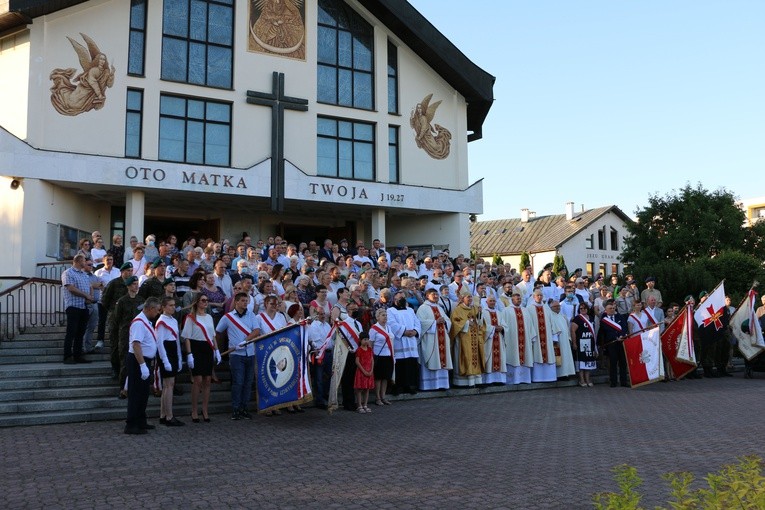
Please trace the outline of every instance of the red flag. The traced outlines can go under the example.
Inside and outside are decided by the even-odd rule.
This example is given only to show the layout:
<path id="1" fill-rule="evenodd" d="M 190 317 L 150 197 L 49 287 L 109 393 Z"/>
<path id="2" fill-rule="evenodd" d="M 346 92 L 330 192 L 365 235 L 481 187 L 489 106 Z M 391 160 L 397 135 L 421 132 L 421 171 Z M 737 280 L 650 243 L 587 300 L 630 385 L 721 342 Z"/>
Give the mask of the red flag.
<path id="1" fill-rule="evenodd" d="M 661 335 L 662 352 L 668 360 L 674 375 L 678 380 L 696 369 L 697 364 L 677 358 L 678 351 L 686 351 L 690 350 L 690 356 L 693 356 L 693 349 L 691 341 L 692 337 L 692 325 L 688 306 L 686 305 L 671 324 Z M 680 346 L 686 346 L 682 350 Z"/>
<path id="2" fill-rule="evenodd" d="M 664 376 L 660 337 L 658 327 L 653 327 L 635 334 L 624 340 L 624 348 L 627 361 L 627 366 L 631 387 L 635 387 L 661 380 Z"/>

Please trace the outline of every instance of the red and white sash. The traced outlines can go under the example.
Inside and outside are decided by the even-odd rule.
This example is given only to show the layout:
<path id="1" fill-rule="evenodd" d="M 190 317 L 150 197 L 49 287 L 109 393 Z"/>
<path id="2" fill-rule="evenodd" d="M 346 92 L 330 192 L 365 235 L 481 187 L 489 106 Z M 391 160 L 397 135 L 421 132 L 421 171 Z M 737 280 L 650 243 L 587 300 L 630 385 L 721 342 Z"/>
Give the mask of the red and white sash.
<path id="1" fill-rule="evenodd" d="M 643 325 L 639 318 L 633 313 L 631 313 L 629 317 L 633 319 L 638 325 L 640 330 L 644 329 Z"/>
<path id="2" fill-rule="evenodd" d="M 648 319 L 650 323 L 650 325 L 654 325 L 658 324 L 649 308 L 646 308 L 643 310 Z"/>
<path id="3" fill-rule="evenodd" d="M 168 324 L 160 318 L 157 322 L 156 324 L 156 328 L 157 330 L 161 327 L 170 332 L 173 338 L 176 339 L 178 338 L 178 332 Z"/>
<path id="4" fill-rule="evenodd" d="M 322 345 L 318 351 L 312 354 L 313 358 L 311 361 L 314 363 L 320 364 L 324 362 L 323 361 L 324 355 L 327 349 L 329 344 L 329 340 L 335 332 L 336 330 L 335 326 L 333 325 L 326 336 L 324 341 Z"/>
<path id="5" fill-rule="evenodd" d="M 154 329 L 145 321 L 141 318 L 139 317 L 135 317 L 131 322 L 131 324 L 137 322 L 138 322 L 142 323 L 151 334 L 152 338 L 156 341 L 156 335 Z"/>
<path id="6" fill-rule="evenodd" d="M 251 333 L 237 318 L 234 312 L 235 311 L 231 311 L 224 315 L 226 316 L 231 323 L 245 335 L 245 338 Z"/>
<path id="7" fill-rule="evenodd" d="M 386 343 L 389 349 L 391 357 L 395 359 L 393 346 L 391 338 L 387 331 L 386 331 L 377 324 L 374 324 L 371 328 L 384 337 Z"/>
<path id="8" fill-rule="evenodd" d="M 584 314 L 579 314 L 579 316 L 582 320 L 584 325 L 591 334 L 593 339 L 594 338 L 596 337 L 595 333 L 594 328 L 588 317 Z"/>
<path id="9" fill-rule="evenodd" d="M 524 318 L 523 311 L 519 306 L 512 305 L 515 313 L 517 328 L 518 338 L 519 360 L 520 365 L 523 366 L 525 365 L 525 349 L 526 343 L 525 322 Z"/>
<path id="10" fill-rule="evenodd" d="M 344 321 L 338 321 L 337 326 L 337 330 L 348 343 L 352 352 L 356 351 L 360 342 L 359 336 L 357 331 L 351 325 Z"/>
<path id="11" fill-rule="evenodd" d="M 210 338 L 206 329 L 196 318 L 195 314 L 190 314 L 186 317 L 190 320 L 200 329 L 206 341 L 212 350 L 215 350 L 215 345 Z"/>
<path id="12" fill-rule="evenodd" d="M 601 324 L 604 324 L 617 331 L 618 332 L 622 332 L 622 328 L 621 325 L 616 322 L 612 320 L 607 316 L 604 315 L 601 319 Z"/>

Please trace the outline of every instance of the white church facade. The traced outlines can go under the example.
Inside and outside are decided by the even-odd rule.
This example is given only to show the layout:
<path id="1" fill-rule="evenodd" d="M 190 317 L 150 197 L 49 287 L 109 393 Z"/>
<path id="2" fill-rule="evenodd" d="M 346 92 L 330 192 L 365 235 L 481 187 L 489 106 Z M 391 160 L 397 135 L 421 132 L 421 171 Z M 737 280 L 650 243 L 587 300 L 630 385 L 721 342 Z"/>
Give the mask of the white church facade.
<path id="1" fill-rule="evenodd" d="M 255 239 L 278 234 L 292 241 L 332 239 L 384 240 L 388 247 L 398 244 L 448 246 L 452 253 L 469 252 L 470 214 L 482 213 L 482 183 L 469 181 L 467 143 L 478 139 L 492 103 L 494 77 L 475 65 L 405 0 L 293 0 L 248 2 L 240 0 L 11 0 L 0 6 L 0 236 L 7 246 L 0 254 L 0 275 L 33 275 L 37 264 L 64 259 L 72 241 L 91 231 L 143 238 L 146 234 L 208 237 L 237 241 L 245 231 Z"/>

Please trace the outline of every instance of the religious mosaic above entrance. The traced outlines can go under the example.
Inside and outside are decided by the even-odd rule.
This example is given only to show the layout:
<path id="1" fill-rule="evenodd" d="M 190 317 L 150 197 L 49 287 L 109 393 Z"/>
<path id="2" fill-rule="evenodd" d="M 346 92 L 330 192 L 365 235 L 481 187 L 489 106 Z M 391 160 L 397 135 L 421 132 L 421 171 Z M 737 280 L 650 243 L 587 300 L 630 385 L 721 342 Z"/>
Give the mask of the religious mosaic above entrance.
<path id="1" fill-rule="evenodd" d="M 76 68 L 55 68 L 50 75 L 50 80 L 54 82 L 51 91 L 51 103 L 58 113 L 68 116 L 75 116 L 89 111 L 103 108 L 106 100 L 106 89 L 112 87 L 114 82 L 115 69 L 113 65 L 109 66 L 106 55 L 100 51 L 95 42 L 87 34 L 80 33 L 88 48 L 71 38 L 67 37 L 77 54 L 82 70 L 79 74 Z"/>
<path id="2" fill-rule="evenodd" d="M 305 60 L 305 5 L 303 0 L 254 0 L 250 2 L 249 13 L 250 35 L 248 43 L 248 51 Z"/>
<path id="3" fill-rule="evenodd" d="M 431 157 L 435 159 L 444 159 L 449 156 L 451 135 L 450 131 L 438 124 L 432 124 L 437 108 L 443 102 L 440 100 L 430 104 L 433 93 L 426 96 L 420 103 L 417 103 L 410 116 L 410 125 L 415 132 L 415 140 L 417 147 L 422 149 Z"/>

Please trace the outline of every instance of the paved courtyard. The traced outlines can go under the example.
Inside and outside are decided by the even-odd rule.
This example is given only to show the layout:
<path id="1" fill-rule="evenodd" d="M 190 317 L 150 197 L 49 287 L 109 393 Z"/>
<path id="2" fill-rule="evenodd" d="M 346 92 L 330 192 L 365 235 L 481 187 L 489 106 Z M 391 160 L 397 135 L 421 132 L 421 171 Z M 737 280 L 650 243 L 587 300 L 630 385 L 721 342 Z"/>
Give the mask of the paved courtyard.
<path id="1" fill-rule="evenodd" d="M 2 508 L 142 508 L 440 508 L 591 508 L 591 494 L 616 488 L 609 470 L 622 462 L 637 466 L 643 481 L 644 507 L 665 503 L 667 490 L 660 474 L 675 470 L 688 470 L 700 477 L 745 454 L 765 455 L 765 408 L 762 404 L 765 378 L 745 380 L 740 373 L 732 378 L 657 384 L 634 390 L 599 385 L 588 390 L 576 387 L 464 397 L 396 402 L 390 407 L 373 407 L 373 414 L 361 415 L 341 410 L 332 416 L 313 408 L 302 414 L 233 422 L 227 415 L 213 415 L 211 423 L 192 424 L 187 415 L 185 428 L 160 427 L 144 436 L 124 436 L 121 421 L 0 429 Z"/>

